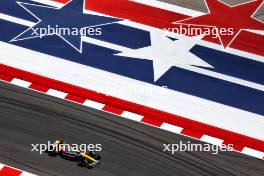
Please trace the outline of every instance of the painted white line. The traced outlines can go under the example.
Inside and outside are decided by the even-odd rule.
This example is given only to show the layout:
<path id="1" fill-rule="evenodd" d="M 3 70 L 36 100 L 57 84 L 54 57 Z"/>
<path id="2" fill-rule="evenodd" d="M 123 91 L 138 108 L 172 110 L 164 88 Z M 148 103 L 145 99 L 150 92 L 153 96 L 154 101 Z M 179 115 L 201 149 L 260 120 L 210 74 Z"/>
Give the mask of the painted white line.
<path id="1" fill-rule="evenodd" d="M 156 0 L 129 0 L 132 1 L 143 4 L 147 5 L 161 9 L 182 14 L 194 17 L 204 15 L 205 13 L 193 10 L 186 8 L 171 4 L 163 2 Z"/>
<path id="2" fill-rule="evenodd" d="M 2 170 L 5 165 L 4 165 L 0 163 L 0 170 Z"/>
<path id="3" fill-rule="evenodd" d="M 20 176 L 38 176 L 34 174 L 33 174 L 23 171 L 21 175 L 20 173 Z"/>
<path id="4" fill-rule="evenodd" d="M 179 134 L 182 132 L 183 128 L 176 126 L 166 123 L 163 123 L 160 127 L 160 128 L 174 133 Z"/>
<path id="5" fill-rule="evenodd" d="M 23 87 L 28 88 L 32 83 L 25 81 L 15 78 L 9 83 L 11 83 L 15 85 Z"/>
<path id="6" fill-rule="evenodd" d="M 82 37 L 82 41 L 85 42 L 100 46 L 101 46 L 111 49 L 118 51 L 126 51 L 131 49 L 126 47 L 125 47 L 111 43 L 95 39 L 87 37 Z"/>
<path id="7" fill-rule="evenodd" d="M 63 7 L 65 4 L 57 2 L 50 0 L 30 0 L 32 1 L 44 4 L 59 8 Z"/>
<path id="8" fill-rule="evenodd" d="M 261 35 L 264 35 L 264 31 L 262 30 L 250 30 L 246 29 L 245 31 L 246 31 L 254 33 Z"/>
<path id="9" fill-rule="evenodd" d="M 32 22 L 18 18 L 11 16 L 1 13 L 0 14 L 0 19 L 12 22 L 18 24 L 25 26 L 27 26 L 31 27 L 35 25 L 35 24 L 36 23 Z"/>
<path id="10" fill-rule="evenodd" d="M 205 142 L 219 146 L 223 143 L 223 140 L 221 139 L 206 135 L 203 135 L 200 140 Z"/>
<path id="11" fill-rule="evenodd" d="M 250 148 L 244 147 L 242 151 L 242 153 L 252 156 L 258 158 L 263 159 L 264 157 L 264 152 L 258 151 Z"/>
<path id="12" fill-rule="evenodd" d="M 121 115 L 122 117 L 132 120 L 139 122 L 143 119 L 143 116 L 130 112 L 126 111 L 124 111 Z"/>
<path id="13" fill-rule="evenodd" d="M 46 94 L 60 98 L 64 99 L 67 95 L 67 93 L 52 89 L 49 89 L 46 93 Z"/>
<path id="14" fill-rule="evenodd" d="M 83 104 L 83 105 L 94 108 L 95 109 L 101 110 L 105 105 L 106 104 L 104 104 L 90 100 L 86 100 Z"/>

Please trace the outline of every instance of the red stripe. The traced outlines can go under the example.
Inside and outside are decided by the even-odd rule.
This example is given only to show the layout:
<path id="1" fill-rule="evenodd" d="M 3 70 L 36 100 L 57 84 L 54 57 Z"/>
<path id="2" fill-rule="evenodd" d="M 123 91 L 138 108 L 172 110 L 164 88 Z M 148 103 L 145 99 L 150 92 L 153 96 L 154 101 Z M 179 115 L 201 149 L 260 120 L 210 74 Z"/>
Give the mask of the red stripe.
<path id="1" fill-rule="evenodd" d="M 150 117 L 144 117 L 141 121 L 141 122 L 149 124 L 154 126 L 159 127 L 161 126 L 163 122 Z"/>
<path id="2" fill-rule="evenodd" d="M 234 41 L 231 45 L 232 48 L 234 48 L 238 49 L 252 53 L 259 55 L 264 56 L 264 37 L 257 34 L 245 31 L 241 31 L 240 35 L 238 35 L 237 40 Z"/>
<path id="3" fill-rule="evenodd" d="M 85 102 L 84 101 L 87 99 L 74 95 L 68 94 L 65 98 L 65 99 L 73 101 L 81 104 Z"/>
<path id="4" fill-rule="evenodd" d="M 117 108 L 112 106 L 106 105 L 103 107 L 104 112 L 105 111 L 110 112 L 114 114 L 121 115 L 123 112 L 123 110 Z"/>
<path id="5" fill-rule="evenodd" d="M 234 144 L 232 142 L 228 141 L 223 141 L 223 145 L 224 143 L 227 147 L 229 144 L 233 144 L 233 148 L 235 150 L 241 152 L 243 150 L 244 146 L 242 145 Z"/>
<path id="6" fill-rule="evenodd" d="M 181 133 L 182 134 L 189 136 L 194 138 L 199 139 L 201 138 L 203 134 L 195 132 L 191 130 L 187 129 L 183 129 Z"/>
<path id="7" fill-rule="evenodd" d="M 179 116 L 175 115 L 155 109 L 123 100 L 113 97 L 98 93 L 94 91 L 89 90 L 79 87 L 65 83 L 41 76 L 0 64 L 0 74 L 6 75 L 34 83 L 57 90 L 62 91 L 81 98 L 93 100 L 113 107 L 145 116 L 156 120 L 161 122 L 165 122 L 174 125 L 187 129 L 195 133 L 204 134 L 217 138 L 232 142 L 237 145 L 246 146 L 255 150 L 264 151 L 264 141 L 256 139 L 243 135 L 232 132 L 219 128 L 195 121 Z"/>
<path id="8" fill-rule="evenodd" d="M 94 11 L 109 15 L 126 19 L 143 24 L 148 24 L 146 25 L 162 28 L 166 27 L 169 25 L 170 26 L 172 22 L 183 19 L 188 18 L 188 16 L 181 14 L 154 7 L 134 2 L 126 0 L 93 0 L 91 1 L 87 1 L 85 8 Z"/>
<path id="9" fill-rule="evenodd" d="M 44 93 L 48 91 L 49 88 L 36 84 L 34 84 L 34 83 L 30 85 L 29 88 L 32 89 L 39 91 L 44 92 Z"/>
<path id="10" fill-rule="evenodd" d="M 174 27 L 171 23 L 182 19 L 189 18 L 189 16 L 165 10 L 150 6 L 130 1 L 126 0 L 91 0 L 87 2 L 85 7 L 90 10 L 98 12 L 112 16 L 131 20 L 132 21 L 151 26 L 163 29 L 163 28 Z M 264 46 L 263 44 L 264 40 L 264 36 L 252 33 L 248 34 L 244 34 L 250 32 L 241 32 L 235 40 L 231 46 L 234 48 L 245 51 L 264 56 Z M 217 40 L 210 38 L 209 40 L 207 37 L 207 41 L 219 44 L 219 40 Z"/>
<path id="11" fill-rule="evenodd" d="M 6 166 L 4 166 L 0 172 L 0 176 L 18 176 L 23 172 Z"/>
<path id="12" fill-rule="evenodd" d="M 4 81 L 11 82 L 13 78 L 13 77 L 8 76 L 6 75 L 2 75 L 0 72 L 0 79 Z"/>
<path id="13" fill-rule="evenodd" d="M 53 1 L 65 4 L 70 1 L 68 0 L 50 0 Z"/>

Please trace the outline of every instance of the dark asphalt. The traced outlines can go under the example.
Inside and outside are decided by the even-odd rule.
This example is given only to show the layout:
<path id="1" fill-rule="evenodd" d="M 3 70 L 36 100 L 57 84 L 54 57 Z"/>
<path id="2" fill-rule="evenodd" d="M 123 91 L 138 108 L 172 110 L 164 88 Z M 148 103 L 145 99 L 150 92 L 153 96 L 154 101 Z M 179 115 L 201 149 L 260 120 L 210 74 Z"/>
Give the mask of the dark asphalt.
<path id="1" fill-rule="evenodd" d="M 80 176 L 88 175 L 91 176 L 263 176 L 264 170 L 264 161 L 233 152 L 222 152 L 217 155 L 213 155 L 207 152 L 178 152 L 174 155 L 163 152 L 163 143 L 177 143 L 181 140 L 184 141 L 189 140 L 197 142 L 187 138 L 146 125 L 138 123 L 69 102 L 42 94 L 14 86 L 0 81 L 0 163 L 7 164 L 42 176 L 49 175 Z M 103 159 L 101 166 L 91 170 L 84 168 L 78 167 L 75 162 L 68 161 L 58 157 L 54 158 L 45 155 L 41 155 L 36 152 L 31 152 L 31 144 L 44 143 L 57 137 L 62 138 L 69 143 L 75 143 L 79 144 L 84 143 L 101 143 L 104 150 L 100 153 Z"/>

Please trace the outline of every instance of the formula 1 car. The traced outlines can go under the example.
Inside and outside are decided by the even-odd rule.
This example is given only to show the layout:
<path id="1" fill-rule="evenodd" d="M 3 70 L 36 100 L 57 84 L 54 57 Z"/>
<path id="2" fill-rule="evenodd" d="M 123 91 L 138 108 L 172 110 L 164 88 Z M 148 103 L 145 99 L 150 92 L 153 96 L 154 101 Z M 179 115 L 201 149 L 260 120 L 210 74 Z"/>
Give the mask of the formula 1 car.
<path id="1" fill-rule="evenodd" d="M 51 145 L 47 147 L 46 153 L 48 153 L 50 157 L 51 156 L 56 156 L 58 155 L 63 158 L 66 159 L 74 161 L 77 161 L 79 166 L 84 167 L 91 168 L 89 169 L 97 167 L 101 162 L 101 156 L 96 153 L 93 151 L 89 151 L 88 153 L 84 153 L 77 149 L 72 147 L 67 144 L 66 144 L 61 140 L 55 140 L 54 143 L 50 144 Z"/>

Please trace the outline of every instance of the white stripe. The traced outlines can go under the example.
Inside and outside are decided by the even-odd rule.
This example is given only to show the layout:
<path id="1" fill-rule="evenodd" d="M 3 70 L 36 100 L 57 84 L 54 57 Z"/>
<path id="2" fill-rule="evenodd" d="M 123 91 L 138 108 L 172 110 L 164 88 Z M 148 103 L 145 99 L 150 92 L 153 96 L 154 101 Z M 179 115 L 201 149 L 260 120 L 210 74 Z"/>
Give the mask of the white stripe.
<path id="1" fill-rule="evenodd" d="M 83 104 L 83 105 L 94 108 L 94 109 L 98 109 L 101 110 L 105 105 L 101 103 L 96 102 L 91 100 L 86 100 Z"/>
<path id="2" fill-rule="evenodd" d="M 264 127 L 264 120 L 263 116 L 231 107 L 190 95 L 156 86 L 140 81 L 115 74 L 91 67 L 79 64 L 27 49 L 9 44 L 4 42 L 0 42 L 0 63 L 25 70 L 34 73 L 65 82 L 95 91 L 99 90 L 103 87 L 119 87 L 119 90 L 126 90 L 127 86 L 134 87 L 145 87 L 152 91 L 154 86 L 157 92 L 165 92 L 161 94 L 151 92 L 138 92 L 128 91 L 124 94 L 106 89 L 102 93 L 140 104 L 184 117 L 190 119 L 245 135 L 255 138 L 264 140 Z M 21 56 L 18 59 L 17 55 Z"/>
<path id="3" fill-rule="evenodd" d="M 4 165 L 0 163 L 0 172 L 2 169 L 5 165 Z"/>
<path id="4" fill-rule="evenodd" d="M 219 146 L 223 143 L 223 140 L 221 139 L 206 135 L 203 135 L 200 140 L 205 142 Z"/>
<path id="5" fill-rule="evenodd" d="M 124 111 L 121 115 L 122 117 L 132 120 L 140 122 L 143 118 L 143 116 L 130 112 L 126 111 Z"/>
<path id="6" fill-rule="evenodd" d="M 34 174 L 33 174 L 23 171 L 21 175 L 20 173 L 20 176 L 38 176 Z"/>
<path id="7" fill-rule="evenodd" d="M 15 78 L 11 81 L 11 83 L 16 85 L 19 86 L 23 87 L 28 88 L 32 83 L 25 81 Z"/>
<path id="8" fill-rule="evenodd" d="M 244 147 L 242 151 L 242 153 L 252 156 L 258 158 L 263 159 L 264 157 L 264 153 L 250 148 Z"/>
<path id="9" fill-rule="evenodd" d="M 246 30 L 246 31 L 258 34 L 260 35 L 264 35 L 264 30 Z"/>
<path id="10" fill-rule="evenodd" d="M 131 49 L 129 48 L 128 48 L 118 45 L 111 43 L 110 43 L 103 41 L 87 37 L 82 37 L 82 41 L 96 45 L 105 47 L 111 49 L 118 51 L 121 51 Z"/>
<path id="11" fill-rule="evenodd" d="M 18 24 L 25 26 L 32 27 L 37 23 L 35 23 L 30 21 L 15 17 L 1 13 L 0 14 L 0 19 L 12 22 Z M 66 4 L 59 3 L 54 1 L 48 0 L 30 0 L 33 1 L 44 4 L 60 8 L 64 6 Z"/>
<path id="12" fill-rule="evenodd" d="M 186 8 L 171 4 L 163 2 L 156 0 L 129 0 L 132 1 L 143 4 L 158 8 L 173 12 L 174 12 L 186 15 L 195 17 L 198 16 L 204 15 L 205 13 L 193 10 Z"/>
<path id="13" fill-rule="evenodd" d="M 0 19 L 12 22 L 18 24 L 31 27 L 35 25 L 35 24 L 36 23 L 32 22 L 18 18 L 11 16 L 1 13 L 0 14 Z"/>
<path id="14" fill-rule="evenodd" d="M 32 1 L 44 4 L 49 5 L 51 6 L 60 8 L 64 6 L 65 4 L 57 2 L 53 0 L 30 0 Z"/>
<path id="15" fill-rule="evenodd" d="M 46 93 L 46 94 L 60 98 L 64 99 L 67 95 L 67 93 L 52 89 L 49 89 Z"/>
<path id="16" fill-rule="evenodd" d="M 176 126 L 166 123 L 164 123 L 159 127 L 162 129 L 175 133 L 180 134 L 182 132 L 183 128 Z"/>

